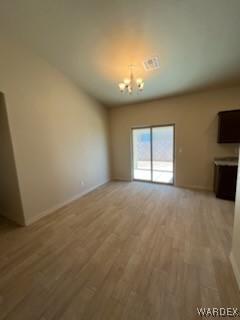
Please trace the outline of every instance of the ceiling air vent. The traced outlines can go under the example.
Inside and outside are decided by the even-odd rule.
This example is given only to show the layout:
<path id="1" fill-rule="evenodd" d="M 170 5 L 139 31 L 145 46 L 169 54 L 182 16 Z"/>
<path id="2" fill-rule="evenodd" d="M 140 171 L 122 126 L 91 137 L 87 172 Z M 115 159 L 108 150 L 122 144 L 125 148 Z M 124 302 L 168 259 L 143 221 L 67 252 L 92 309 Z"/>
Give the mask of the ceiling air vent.
<path id="1" fill-rule="evenodd" d="M 160 65 L 158 56 L 153 56 L 155 57 L 151 57 L 143 61 L 143 65 L 145 70 L 148 71 L 152 71 L 156 70 L 160 68 Z"/>

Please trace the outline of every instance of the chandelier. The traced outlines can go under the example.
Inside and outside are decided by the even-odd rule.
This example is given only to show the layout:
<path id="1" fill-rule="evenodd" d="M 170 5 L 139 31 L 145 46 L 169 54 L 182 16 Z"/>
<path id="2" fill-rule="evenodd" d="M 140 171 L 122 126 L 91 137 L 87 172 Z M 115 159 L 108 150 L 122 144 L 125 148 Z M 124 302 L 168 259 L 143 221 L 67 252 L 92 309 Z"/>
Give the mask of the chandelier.
<path id="1" fill-rule="evenodd" d="M 119 88 L 122 93 L 127 92 L 128 94 L 132 94 L 133 90 L 135 90 L 142 91 L 144 87 L 144 82 L 142 78 L 136 78 L 134 77 L 132 69 L 133 69 L 134 65 L 129 65 L 130 73 L 129 78 L 126 78 L 122 81 L 124 82 L 119 83 Z"/>

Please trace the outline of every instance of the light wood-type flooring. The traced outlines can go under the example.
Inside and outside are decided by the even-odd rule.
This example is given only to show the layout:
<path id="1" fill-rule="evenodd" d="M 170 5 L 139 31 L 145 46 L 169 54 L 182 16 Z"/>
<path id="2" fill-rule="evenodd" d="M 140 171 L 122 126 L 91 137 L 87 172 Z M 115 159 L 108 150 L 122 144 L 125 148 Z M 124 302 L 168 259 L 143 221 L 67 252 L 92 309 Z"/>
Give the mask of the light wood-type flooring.
<path id="1" fill-rule="evenodd" d="M 196 308 L 202 306 L 240 306 L 240 296 L 229 259 L 232 233 L 234 206 L 232 202 L 216 199 L 212 193 L 193 191 L 169 186 L 136 182 L 111 182 L 28 227 L 17 227 L 3 219 L 0 220 L 0 319 L 15 320 L 48 320 L 52 319 L 61 320 L 115 320 L 122 319 L 127 320 L 164 319 L 179 320 L 198 319 Z"/>

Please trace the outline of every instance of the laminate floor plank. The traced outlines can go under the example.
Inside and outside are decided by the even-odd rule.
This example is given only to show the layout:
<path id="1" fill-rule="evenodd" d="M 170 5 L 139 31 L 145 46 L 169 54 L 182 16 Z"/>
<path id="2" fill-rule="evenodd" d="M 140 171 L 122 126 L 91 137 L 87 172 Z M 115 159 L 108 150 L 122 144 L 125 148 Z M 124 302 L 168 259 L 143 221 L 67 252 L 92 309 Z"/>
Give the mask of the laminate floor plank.
<path id="1" fill-rule="evenodd" d="M 110 182 L 48 216 L 25 228 L 19 227 L 0 217 L 0 320 L 136 320 L 147 320 L 170 319 L 183 320 L 198 319 L 196 307 L 240 306 L 240 295 L 229 259 L 232 237 L 234 207 L 232 202 L 216 199 L 212 193 L 195 191 L 164 185 L 136 182 Z"/>

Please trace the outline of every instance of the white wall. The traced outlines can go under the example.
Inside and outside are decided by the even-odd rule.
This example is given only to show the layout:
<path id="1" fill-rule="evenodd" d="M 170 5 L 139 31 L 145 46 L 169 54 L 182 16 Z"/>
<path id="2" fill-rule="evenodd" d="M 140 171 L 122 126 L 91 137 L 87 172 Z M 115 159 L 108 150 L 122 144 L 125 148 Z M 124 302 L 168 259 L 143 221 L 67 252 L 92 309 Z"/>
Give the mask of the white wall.
<path id="1" fill-rule="evenodd" d="M 235 275 L 240 289 L 240 148 L 239 150 L 239 157 L 238 172 L 237 187 L 236 196 L 235 209 L 235 213 L 233 231 L 233 241 L 232 246 L 231 259 Z"/>
<path id="2" fill-rule="evenodd" d="M 213 186 L 213 157 L 236 156 L 237 145 L 223 144 L 217 144 L 217 113 L 223 110 L 240 109 L 240 87 L 234 87 L 186 95 L 177 97 L 162 99 L 151 102 L 112 108 L 110 112 L 111 142 L 112 168 L 112 174 L 113 178 L 127 180 L 131 179 L 131 128 L 138 126 L 158 125 L 169 124 L 175 124 L 176 146 L 176 185 L 186 187 L 212 190 Z"/>
<path id="3" fill-rule="evenodd" d="M 109 180 L 108 131 L 108 116 L 105 108 L 82 92 L 78 87 L 61 73 L 31 51 L 23 47 L 11 39 L 1 37 L 0 46 L 0 91 L 4 92 L 9 121 L 18 178 L 24 214 L 26 223 L 36 220 L 47 210 L 48 211 L 93 188 Z"/>
<path id="4" fill-rule="evenodd" d="M 0 213 L 21 225 L 24 224 L 24 218 L 22 206 L 18 180 L 11 138 L 9 127 L 6 105 L 3 94 L 0 91 L 0 151 L 1 149 L 0 158 Z"/>

